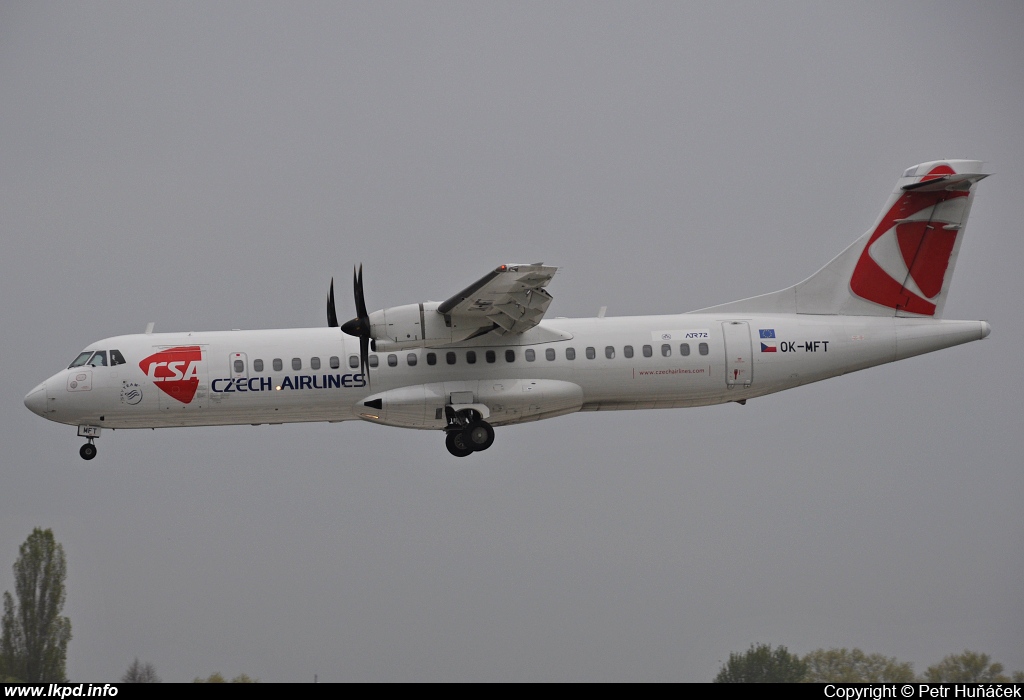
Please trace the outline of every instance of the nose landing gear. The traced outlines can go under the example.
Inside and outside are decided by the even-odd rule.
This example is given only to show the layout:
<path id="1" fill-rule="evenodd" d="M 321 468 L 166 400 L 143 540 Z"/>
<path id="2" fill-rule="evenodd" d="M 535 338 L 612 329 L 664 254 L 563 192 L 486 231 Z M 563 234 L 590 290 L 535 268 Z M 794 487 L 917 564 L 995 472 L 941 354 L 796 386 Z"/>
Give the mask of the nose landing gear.
<path id="1" fill-rule="evenodd" d="M 449 426 L 445 429 L 446 435 L 445 446 L 453 456 L 464 457 L 474 452 L 486 450 L 493 444 L 495 435 L 493 427 L 481 418 L 480 414 L 473 410 L 461 411 L 457 413 L 449 407 L 445 410 Z"/>
<path id="2" fill-rule="evenodd" d="M 100 436 L 101 428 L 97 426 L 89 425 L 78 425 L 78 436 L 86 438 L 88 442 L 80 448 L 80 456 L 85 460 L 91 460 L 97 456 L 97 448 L 92 442 Z"/>
<path id="3" fill-rule="evenodd" d="M 85 460 L 92 460 L 97 454 L 97 449 L 90 437 L 89 441 L 80 448 L 80 456 Z"/>

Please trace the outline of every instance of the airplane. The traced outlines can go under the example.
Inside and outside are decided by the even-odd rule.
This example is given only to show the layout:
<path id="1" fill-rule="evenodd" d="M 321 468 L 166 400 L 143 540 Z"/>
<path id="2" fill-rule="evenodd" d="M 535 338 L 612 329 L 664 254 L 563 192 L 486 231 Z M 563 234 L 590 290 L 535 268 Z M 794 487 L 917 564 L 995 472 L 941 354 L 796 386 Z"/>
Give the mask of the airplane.
<path id="1" fill-rule="evenodd" d="M 978 182 L 986 177 L 978 160 L 940 160 L 913 166 L 904 172 L 873 226 L 833 260 L 799 284 L 775 292 L 677 315 L 544 319 L 553 297 L 546 289 L 558 268 L 541 264 L 503 264 L 443 302 L 428 301 L 366 312 L 361 265 L 354 273 L 355 318 L 339 325 L 331 280 L 327 303 L 328 326 L 322 328 L 173 333 L 147 333 L 106 338 L 86 347 L 70 365 L 34 388 L 23 400 L 28 409 L 46 419 L 78 428 L 81 458 L 91 461 L 97 452 L 94 442 L 102 430 L 357 420 L 404 428 L 443 431 L 448 452 L 460 458 L 490 448 L 495 438 L 494 428 L 585 411 L 695 407 L 748 400 L 840 375 L 985 338 L 992 332 L 988 322 L 940 319 Z"/>

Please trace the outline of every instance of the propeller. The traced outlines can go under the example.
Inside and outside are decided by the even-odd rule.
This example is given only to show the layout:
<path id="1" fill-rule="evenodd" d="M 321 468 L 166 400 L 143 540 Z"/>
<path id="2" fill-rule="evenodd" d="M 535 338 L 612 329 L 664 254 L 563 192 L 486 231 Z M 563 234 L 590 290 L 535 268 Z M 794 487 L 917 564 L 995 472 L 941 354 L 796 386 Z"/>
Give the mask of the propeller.
<path id="1" fill-rule="evenodd" d="M 360 369 L 369 383 L 368 364 L 368 355 L 371 343 L 371 325 L 364 298 L 362 275 L 362 264 L 358 269 L 354 268 L 354 294 L 357 317 L 341 325 L 342 332 L 360 339 Z M 333 282 L 331 299 L 333 300 Z"/>
<path id="2" fill-rule="evenodd" d="M 335 305 L 334 290 L 334 281 L 332 276 L 327 304 L 328 327 L 339 327 L 338 319 Z"/>

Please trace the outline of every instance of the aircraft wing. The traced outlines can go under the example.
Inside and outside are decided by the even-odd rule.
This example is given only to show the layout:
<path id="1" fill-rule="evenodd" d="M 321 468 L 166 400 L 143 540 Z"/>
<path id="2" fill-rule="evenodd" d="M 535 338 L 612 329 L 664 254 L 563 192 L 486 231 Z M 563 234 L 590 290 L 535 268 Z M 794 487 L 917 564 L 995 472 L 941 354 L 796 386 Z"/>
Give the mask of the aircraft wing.
<path id="1" fill-rule="evenodd" d="M 443 314 L 453 329 L 478 328 L 482 334 L 493 330 L 501 334 L 519 334 L 537 325 L 543 317 L 553 298 L 545 289 L 558 268 L 536 263 L 501 265 L 465 289 L 441 303 L 437 309 L 438 313 Z"/>

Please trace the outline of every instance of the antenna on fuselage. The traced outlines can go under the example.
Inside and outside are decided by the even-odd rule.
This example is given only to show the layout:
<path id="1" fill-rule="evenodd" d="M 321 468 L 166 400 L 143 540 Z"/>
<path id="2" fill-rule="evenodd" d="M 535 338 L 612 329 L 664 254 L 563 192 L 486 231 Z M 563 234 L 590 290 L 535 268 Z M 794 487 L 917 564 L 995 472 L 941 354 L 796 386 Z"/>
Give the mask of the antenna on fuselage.
<path id="1" fill-rule="evenodd" d="M 149 322 L 146 327 L 145 332 L 145 334 L 152 334 L 154 330 L 155 326 L 155 322 Z"/>

